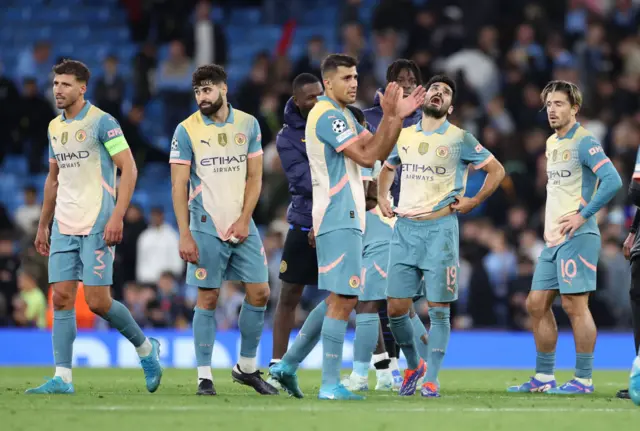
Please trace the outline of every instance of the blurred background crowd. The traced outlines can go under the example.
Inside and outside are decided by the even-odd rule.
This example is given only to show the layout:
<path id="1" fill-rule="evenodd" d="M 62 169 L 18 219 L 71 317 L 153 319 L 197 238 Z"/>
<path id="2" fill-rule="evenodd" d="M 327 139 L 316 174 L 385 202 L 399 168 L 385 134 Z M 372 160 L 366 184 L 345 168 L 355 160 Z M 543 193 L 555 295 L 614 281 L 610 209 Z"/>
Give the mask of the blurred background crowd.
<path id="1" fill-rule="evenodd" d="M 550 78 L 578 82 L 586 98 L 578 120 L 598 138 L 626 183 L 610 206 L 597 214 L 602 236 L 602 251 L 598 268 L 598 290 L 591 298 L 592 311 L 599 328 L 624 329 L 630 326 L 629 290 L 630 271 L 620 249 L 635 211 L 625 197 L 640 140 L 640 2 L 632 0 L 244 0 L 203 1 L 183 0 L 4 0 L 0 22 L 0 325 L 46 327 L 48 323 L 47 261 L 32 249 L 46 174 L 47 123 L 57 114 L 52 102 L 51 66 L 66 56 L 85 62 L 92 70 L 88 99 L 118 118 L 139 166 L 138 186 L 126 218 L 123 243 L 116 248 L 114 296 L 122 300 L 144 327 L 189 327 L 196 296 L 195 287 L 184 285 L 184 265 L 178 254 L 178 237 L 171 207 L 168 160 L 169 144 L 175 126 L 196 108 L 191 89 L 191 72 L 200 65 L 214 62 L 225 66 L 229 75 L 230 99 L 233 106 L 259 118 L 265 151 L 263 191 L 254 218 L 260 228 L 269 264 L 271 293 L 269 316 L 274 312 L 280 288 L 279 271 L 281 252 L 288 227 L 285 216 L 289 198 L 286 181 L 274 143 L 295 76 L 303 71 L 319 75 L 320 62 L 327 53 L 344 52 L 359 58 L 359 108 L 372 107 L 376 89 L 384 85 L 387 66 L 398 57 L 416 61 L 425 80 L 441 70 L 456 77 L 458 90 L 451 122 L 472 132 L 504 165 L 508 174 L 497 193 L 461 221 L 461 252 L 460 299 L 454 309 L 454 328 L 529 329 L 525 303 L 537 258 L 542 248 L 546 175 L 545 140 L 551 134 L 538 94 Z M 243 296 L 242 287 L 228 282 L 222 291 L 216 316 L 219 329 L 235 328 Z M 324 294 L 308 286 L 298 313 L 299 324 Z M 79 294 L 78 306 L 81 327 L 103 327 L 106 323 L 89 315 Z M 466 195 L 473 195 L 485 181 L 483 171 L 471 171 Z M 569 321 L 558 311 L 558 324 L 566 327 Z M 418 304 L 418 311 L 427 319 L 425 304 Z"/>

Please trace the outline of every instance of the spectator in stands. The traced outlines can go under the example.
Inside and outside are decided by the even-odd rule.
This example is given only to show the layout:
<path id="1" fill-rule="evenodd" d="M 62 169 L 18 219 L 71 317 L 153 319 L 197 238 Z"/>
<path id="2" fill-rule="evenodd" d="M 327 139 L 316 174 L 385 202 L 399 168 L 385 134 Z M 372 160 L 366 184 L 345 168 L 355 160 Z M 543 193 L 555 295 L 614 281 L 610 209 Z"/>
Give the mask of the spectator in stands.
<path id="1" fill-rule="evenodd" d="M 192 27 L 188 31 L 186 39 L 186 51 L 188 56 L 193 58 L 195 67 L 213 63 L 224 66 L 227 64 L 228 53 L 228 44 L 223 25 L 214 21 L 211 15 L 212 9 L 210 0 L 201 0 L 196 4 L 195 15 L 195 21 Z"/>
<path id="2" fill-rule="evenodd" d="M 360 21 L 360 8 L 362 4 L 362 0 L 347 0 L 342 4 L 341 17 L 341 28 L 346 24 Z M 347 51 L 342 51 L 345 53 Z"/>
<path id="3" fill-rule="evenodd" d="M 24 235 L 30 237 L 34 237 L 37 230 L 37 225 L 40 217 L 41 207 L 37 200 L 37 192 L 34 186 L 28 186 L 23 190 L 24 198 L 24 204 L 17 209 L 15 215 L 16 223 Z"/>
<path id="4" fill-rule="evenodd" d="M 132 67 L 133 71 L 132 82 L 134 90 L 134 99 L 140 103 L 145 104 L 152 98 L 153 93 L 151 86 L 151 78 L 155 73 L 158 65 L 157 52 L 156 46 L 150 42 L 145 42 L 141 50 L 133 57 Z"/>
<path id="5" fill-rule="evenodd" d="M 123 288 L 123 302 L 127 307 L 131 313 L 135 321 L 142 327 L 147 326 L 147 318 L 146 314 L 148 301 L 148 296 L 144 292 L 149 290 L 139 285 L 133 281 L 128 281 Z"/>
<path id="6" fill-rule="evenodd" d="M 39 92 L 36 79 L 32 78 L 25 78 L 23 82 L 22 98 L 19 106 L 18 133 L 28 156 L 30 173 L 35 174 L 43 171 L 44 167 L 45 153 L 47 148 L 48 142 L 47 132 L 49 123 L 56 115 L 52 107 L 45 97 Z M 50 88 L 47 88 L 48 93 L 51 93 Z"/>
<path id="7" fill-rule="evenodd" d="M 18 296 L 24 303 L 24 309 L 20 310 L 19 315 L 25 318 L 21 326 L 25 326 L 41 328 L 46 328 L 46 317 L 47 301 L 42 289 L 37 284 L 35 279 L 31 274 L 24 270 L 19 270 L 17 279 L 19 292 Z"/>
<path id="8" fill-rule="evenodd" d="M 46 41 L 38 41 L 34 46 L 23 51 L 19 58 L 15 73 L 15 77 L 20 81 L 30 78 L 35 80 L 38 92 L 50 92 L 51 86 L 50 76 L 51 70 L 54 64 L 54 59 L 52 55 L 50 42 Z"/>
<path id="9" fill-rule="evenodd" d="M 123 237 L 122 242 L 115 248 L 115 256 L 114 275 L 113 292 L 114 298 L 124 298 L 123 291 L 125 284 L 136 280 L 137 260 L 137 246 L 138 240 L 143 231 L 147 230 L 147 225 L 141 208 L 135 204 L 131 204 L 125 214 L 123 225 Z"/>
<path id="10" fill-rule="evenodd" d="M 374 60 L 372 53 L 368 49 L 362 25 L 356 21 L 352 21 L 344 24 L 341 29 L 343 46 L 341 52 L 358 59 L 358 64 L 357 68 L 358 72 L 361 77 L 371 74 L 373 70 Z"/>
<path id="11" fill-rule="evenodd" d="M 151 225 L 138 237 L 137 246 L 136 279 L 139 283 L 150 284 L 157 284 L 163 272 L 169 271 L 177 276 L 182 276 L 184 268 L 184 263 L 180 257 L 179 252 L 179 238 L 175 229 L 164 221 L 164 210 L 160 207 L 156 207 L 151 210 Z"/>
<path id="12" fill-rule="evenodd" d="M 490 250 L 489 254 L 484 259 L 484 265 L 490 280 L 497 303 L 494 312 L 498 320 L 498 324 L 504 327 L 507 323 L 507 313 L 506 304 L 508 293 L 508 285 L 510 281 L 514 279 L 517 274 L 517 260 L 516 255 L 507 242 L 503 231 L 492 229 L 491 236 L 488 242 Z"/>
<path id="13" fill-rule="evenodd" d="M 249 75 L 240 86 L 237 91 L 235 99 L 238 108 L 252 115 L 257 116 L 261 104 L 261 100 L 265 92 L 267 85 L 270 64 L 269 59 L 269 53 L 263 52 L 258 54 L 255 58 Z"/>
<path id="14" fill-rule="evenodd" d="M 386 76 L 389 65 L 398 58 L 399 48 L 399 44 L 398 33 L 392 29 L 388 29 L 375 35 L 374 47 L 375 51 L 373 70 L 373 74 L 379 86 L 386 82 Z"/>
<path id="15" fill-rule="evenodd" d="M 126 84 L 124 79 L 120 74 L 118 70 L 118 65 L 119 61 L 117 56 L 113 55 L 109 55 L 105 60 L 103 66 L 103 75 L 97 81 L 95 85 L 95 98 L 97 105 L 103 110 L 111 114 L 120 122 L 122 118 L 122 104 L 124 100 Z M 130 136 L 125 135 L 128 141 Z"/>
<path id="16" fill-rule="evenodd" d="M 11 79 L 5 73 L 5 69 L 3 64 L 0 60 L 0 130 L 3 130 L 3 143 L 0 147 L 0 164 L 6 153 L 15 151 L 17 139 L 15 130 L 17 122 L 17 111 L 16 107 L 18 106 L 20 97 L 17 88 Z"/>
<path id="17" fill-rule="evenodd" d="M 4 298 L 8 303 L 18 291 L 17 284 L 17 274 L 20 263 L 14 249 L 14 245 L 10 237 L 10 233 L 5 231 L 0 232 L 0 296 L 4 296 Z M 9 314 L 11 315 L 13 311 L 10 307 Z"/>
<path id="18" fill-rule="evenodd" d="M 123 134 L 126 138 L 134 157 L 139 170 L 143 170 L 146 163 L 160 162 L 165 163 L 168 157 L 168 154 L 155 147 L 142 132 L 143 121 L 145 120 L 145 109 L 144 105 L 136 101 L 134 102 L 126 116 L 120 122 Z"/>
<path id="19" fill-rule="evenodd" d="M 191 77 L 194 69 L 192 61 L 186 56 L 184 44 L 178 40 L 174 40 L 169 45 L 169 57 L 160 65 L 157 77 L 156 86 L 159 96 L 162 101 L 165 115 L 165 134 L 171 136 L 176 127 L 183 119 L 189 115 L 193 100 L 191 81 Z"/>
<path id="20" fill-rule="evenodd" d="M 297 76 L 302 73 L 310 73 L 320 78 L 321 78 L 320 66 L 322 61 L 327 55 L 327 50 L 323 36 L 315 36 L 311 37 L 307 43 L 307 47 L 306 54 L 301 57 L 296 64 L 293 75 Z"/>
<path id="21" fill-rule="evenodd" d="M 187 321 L 191 318 L 190 314 L 185 308 L 183 295 L 179 288 L 180 287 L 175 277 L 171 272 L 165 271 L 161 275 L 157 285 L 157 293 L 156 297 L 160 308 L 164 314 L 164 322 L 170 327 L 177 327 L 175 326 L 185 327 Z"/>

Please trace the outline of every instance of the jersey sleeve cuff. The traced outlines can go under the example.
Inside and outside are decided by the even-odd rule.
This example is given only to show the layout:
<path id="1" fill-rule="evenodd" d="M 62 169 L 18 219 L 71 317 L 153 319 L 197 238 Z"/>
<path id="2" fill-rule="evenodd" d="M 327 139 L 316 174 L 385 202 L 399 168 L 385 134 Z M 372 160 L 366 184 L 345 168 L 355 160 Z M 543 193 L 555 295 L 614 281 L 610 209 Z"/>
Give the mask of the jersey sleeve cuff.
<path id="1" fill-rule="evenodd" d="M 191 161 L 179 159 L 170 159 L 169 162 L 171 164 L 178 164 L 191 166 Z"/>
<path id="2" fill-rule="evenodd" d="M 263 155 L 263 151 L 264 150 L 260 149 L 258 151 L 252 152 L 247 155 L 248 160 L 249 159 Z"/>
<path id="3" fill-rule="evenodd" d="M 595 173 L 604 165 L 610 162 L 610 158 L 606 158 L 597 163 L 593 168 L 592 171 Z M 634 178 L 635 176 L 637 174 L 634 174 Z"/>
<path id="4" fill-rule="evenodd" d="M 483 161 L 473 166 L 477 169 L 481 169 L 494 159 L 496 158 L 492 155 L 490 155 Z"/>
<path id="5" fill-rule="evenodd" d="M 393 170 L 395 170 L 396 169 L 398 165 L 396 163 L 395 165 L 389 162 L 390 161 L 385 161 L 384 165 L 389 168 Z"/>

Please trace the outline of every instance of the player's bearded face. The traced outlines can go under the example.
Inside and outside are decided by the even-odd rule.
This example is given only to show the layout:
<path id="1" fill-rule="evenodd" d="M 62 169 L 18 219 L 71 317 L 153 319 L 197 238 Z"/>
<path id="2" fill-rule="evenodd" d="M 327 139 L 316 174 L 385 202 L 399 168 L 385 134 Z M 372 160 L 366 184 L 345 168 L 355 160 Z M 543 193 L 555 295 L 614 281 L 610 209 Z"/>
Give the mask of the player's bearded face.
<path id="1" fill-rule="evenodd" d="M 428 89 L 426 100 L 422 107 L 422 110 L 425 115 L 435 118 L 441 118 L 450 113 L 450 109 L 452 101 L 452 93 L 450 88 L 445 84 L 435 83 Z"/>
<path id="2" fill-rule="evenodd" d="M 567 95 L 562 92 L 553 92 L 548 95 L 546 101 L 546 107 L 549 124 L 552 129 L 556 130 L 561 129 L 569 124 L 572 118 L 576 114 L 572 108 Z"/>
<path id="3" fill-rule="evenodd" d="M 76 80 L 74 76 L 68 75 L 56 75 L 54 79 L 53 90 L 57 109 L 66 109 L 74 104 L 78 99 L 82 93 L 82 84 Z"/>
<path id="4" fill-rule="evenodd" d="M 215 114 L 224 105 L 224 98 L 221 89 L 207 86 L 197 89 L 196 90 L 196 100 L 198 104 L 200 112 L 205 116 L 210 116 Z M 215 97 L 217 93 L 217 98 Z"/>

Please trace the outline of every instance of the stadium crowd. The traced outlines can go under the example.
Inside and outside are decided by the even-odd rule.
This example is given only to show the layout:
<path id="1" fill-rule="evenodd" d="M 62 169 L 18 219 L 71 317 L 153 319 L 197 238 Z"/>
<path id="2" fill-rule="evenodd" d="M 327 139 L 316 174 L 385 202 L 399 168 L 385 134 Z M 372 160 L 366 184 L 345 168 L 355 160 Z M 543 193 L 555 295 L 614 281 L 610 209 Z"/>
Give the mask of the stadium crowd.
<path id="1" fill-rule="evenodd" d="M 599 138 L 625 183 L 612 205 L 598 214 L 603 246 L 598 267 L 598 290 L 592 297 L 592 312 L 599 328 L 629 328 L 630 320 L 629 296 L 630 272 L 621 248 L 635 211 L 625 198 L 640 140 L 640 7 L 631 0 L 592 1 L 586 0 L 553 1 L 489 0 L 478 2 L 431 0 L 419 6 L 408 0 L 380 0 L 369 23 L 361 21 L 361 0 L 346 0 L 336 26 L 341 42 L 339 50 L 359 58 L 358 107 L 372 107 L 376 89 L 384 85 L 387 67 L 398 57 L 415 60 L 425 81 L 440 70 L 456 78 L 458 88 L 451 122 L 471 131 L 504 165 L 508 174 L 497 193 L 461 221 L 461 251 L 460 298 L 453 311 L 453 328 L 530 329 L 525 304 L 535 263 L 544 244 L 542 238 L 546 176 L 545 139 L 551 134 L 539 96 L 543 86 L 550 79 L 565 79 L 579 84 L 586 98 L 578 120 Z M 130 76 L 118 71 L 119 58 L 110 55 L 90 83 L 95 104 L 118 118 L 141 170 L 155 163 L 167 163 L 169 155 L 150 143 L 141 126 L 147 104 L 154 99 L 163 103 L 163 127 L 168 137 L 193 106 L 190 76 L 195 66 L 212 62 L 224 65 L 234 42 L 225 36 L 224 21 L 211 22 L 209 2 L 180 2 L 180 6 L 149 9 L 136 7 L 142 2 L 122 0 L 129 13 L 132 37 L 145 43 L 134 58 Z M 230 93 L 233 106 L 259 118 L 265 152 L 263 190 L 254 218 L 260 228 L 269 265 L 271 296 L 267 314 L 272 315 L 279 293 L 279 272 L 283 243 L 287 230 L 288 185 L 273 141 L 285 121 L 284 106 L 291 94 L 291 82 L 298 73 L 309 72 L 319 76 L 319 63 L 329 51 L 322 34 L 309 39 L 306 53 L 295 59 L 279 48 L 255 57 L 250 71 Z M 156 206 L 146 214 L 141 207 L 132 204 L 125 217 L 124 240 L 116 249 L 114 297 L 123 300 L 142 327 L 189 327 L 197 291 L 184 283 L 185 266 L 178 254 L 178 233 L 162 208 Z M 39 214 L 38 192 L 30 188 L 24 190 L 24 205 L 12 214 L 0 207 L 0 325 L 47 327 L 47 262 L 32 247 Z M 4 78 L 0 67 L 0 130 L 4 130 L 0 156 L 27 151 L 32 175 L 47 169 L 41 162 L 47 139 L 45 129 L 55 114 L 49 87 L 50 66 L 54 64 L 51 45 L 42 43 L 16 65 L 15 79 Z M 240 286 L 227 282 L 218 302 L 218 329 L 235 328 L 243 296 Z M 298 324 L 325 294 L 307 286 L 297 317 Z M 474 194 L 485 180 L 483 171 L 471 171 L 467 194 Z M 280 23 L 282 17 L 268 12 L 279 6 L 276 0 L 264 2 L 264 20 Z M 169 45 L 169 58 L 159 63 L 156 49 L 164 43 Z M 558 305 L 558 325 L 566 327 L 569 323 Z M 129 84 L 135 88 L 130 103 L 124 103 Z M 427 317 L 425 306 L 418 305 L 418 314 Z M 107 326 L 98 318 L 87 325 Z M 295 15 L 285 25 L 295 27 Z M 293 16 L 300 7 L 291 6 Z"/>

